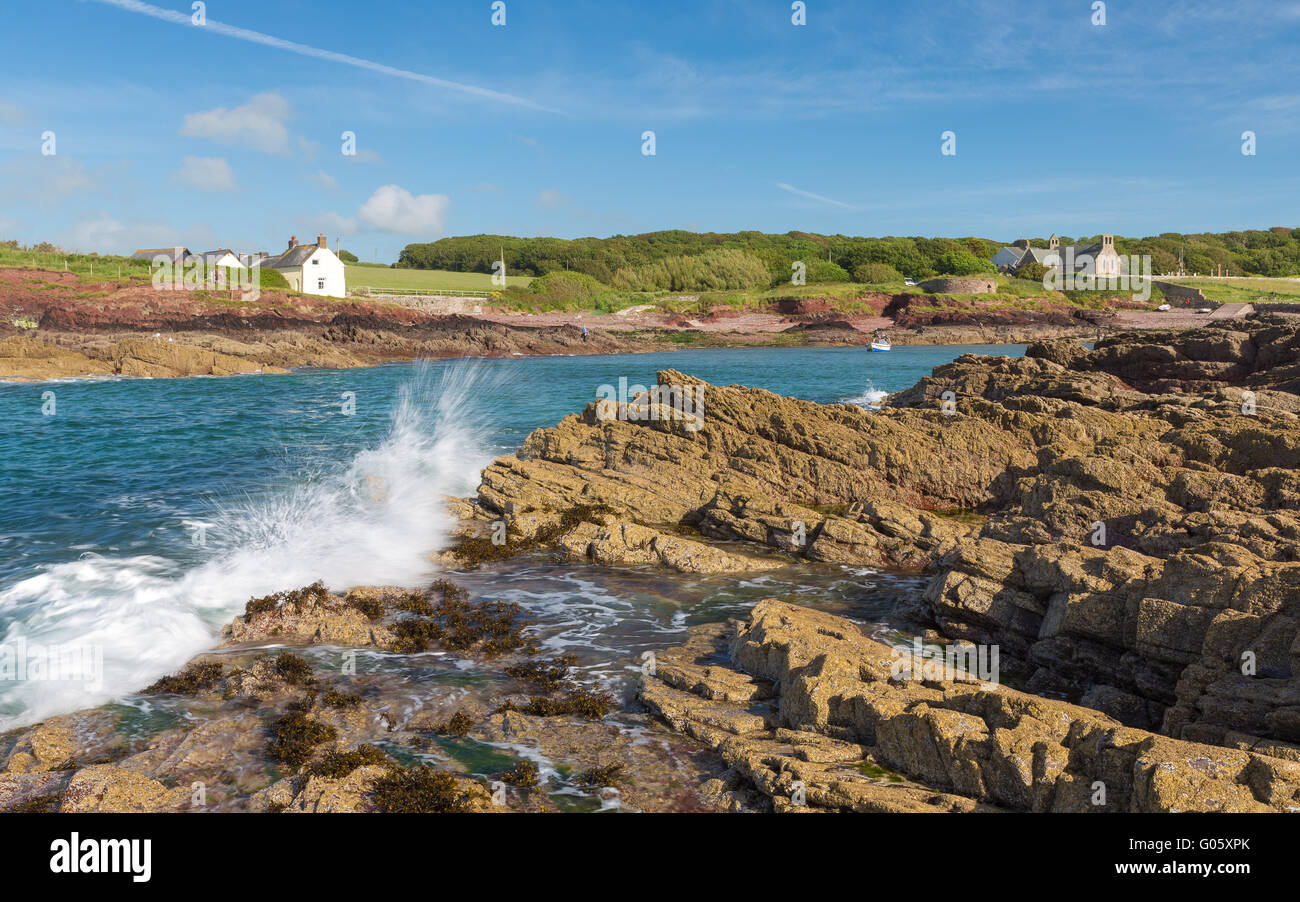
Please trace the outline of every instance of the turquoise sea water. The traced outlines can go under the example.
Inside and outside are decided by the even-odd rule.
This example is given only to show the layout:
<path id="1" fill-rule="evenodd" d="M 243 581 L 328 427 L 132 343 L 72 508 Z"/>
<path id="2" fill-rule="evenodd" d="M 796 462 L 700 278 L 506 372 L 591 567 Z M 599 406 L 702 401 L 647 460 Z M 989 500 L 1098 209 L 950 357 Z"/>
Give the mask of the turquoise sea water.
<path id="1" fill-rule="evenodd" d="M 0 387 L 0 651 L 19 643 L 98 650 L 104 678 L 97 687 L 74 681 L 0 680 L 0 729 L 129 694 L 208 647 L 249 597 L 322 580 L 334 589 L 361 584 L 416 584 L 433 573 L 427 556 L 444 542 L 449 526 L 438 499 L 473 493 L 479 470 L 495 456 L 514 450 L 528 433 L 581 409 L 603 384 L 653 383 L 656 369 L 673 368 L 718 384 L 740 383 L 820 402 L 874 403 L 962 353 L 1021 354 L 1024 346 L 920 347 L 873 354 L 861 348 L 700 350 L 664 354 L 426 362 L 353 370 L 303 371 L 287 375 L 151 380 L 77 380 Z M 612 675 L 624 668 L 612 660 L 658 642 L 694 620 L 720 615 L 772 594 L 800 594 L 871 615 L 892 583 L 839 568 L 746 580 L 677 578 L 632 569 L 604 571 L 534 559 L 456 577 L 477 594 L 519 601 L 532 611 L 548 644 L 581 652 L 590 673 Z"/>

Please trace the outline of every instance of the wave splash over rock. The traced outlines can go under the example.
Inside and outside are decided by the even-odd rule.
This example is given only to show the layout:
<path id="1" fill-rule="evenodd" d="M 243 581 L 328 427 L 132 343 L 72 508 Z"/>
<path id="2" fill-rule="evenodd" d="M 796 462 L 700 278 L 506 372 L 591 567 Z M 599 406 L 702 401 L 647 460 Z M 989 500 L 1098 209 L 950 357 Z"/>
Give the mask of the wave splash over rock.
<path id="1" fill-rule="evenodd" d="M 429 555 L 444 544 L 453 525 L 442 499 L 474 488 L 479 468 L 488 461 L 485 426 L 472 401 L 483 388 L 484 370 L 473 365 L 439 366 L 423 364 L 403 388 L 386 437 L 334 472 L 298 472 L 286 476 L 283 487 L 225 503 L 193 520 L 204 524 L 206 559 L 189 569 L 164 554 L 113 557 L 90 553 L 53 566 L 0 592 L 1 644 L 11 667 L 29 667 L 61 654 L 67 678 L 10 679 L 0 682 L 0 730 L 33 723 L 52 715 L 99 704 L 145 686 L 212 645 L 221 625 L 240 611 L 248 598 L 319 580 L 339 590 L 366 583 L 417 584 L 434 570 Z M 74 660 L 87 666 L 72 670 Z"/>

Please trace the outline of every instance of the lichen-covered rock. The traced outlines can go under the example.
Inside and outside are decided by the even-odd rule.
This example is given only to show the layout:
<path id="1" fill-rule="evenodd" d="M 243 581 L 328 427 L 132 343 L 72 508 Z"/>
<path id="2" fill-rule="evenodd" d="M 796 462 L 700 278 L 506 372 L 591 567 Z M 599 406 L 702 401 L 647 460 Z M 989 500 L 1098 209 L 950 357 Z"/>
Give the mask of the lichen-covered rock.
<path id="1" fill-rule="evenodd" d="M 1173 739 L 1126 726 L 1090 708 L 1025 693 L 960 673 L 953 679 L 901 679 L 891 665 L 897 654 L 846 619 L 773 600 L 762 601 L 744 623 L 696 628 L 686 646 L 657 655 L 656 674 L 648 675 L 641 695 L 650 709 L 672 726 L 714 747 L 728 765 L 773 799 L 778 810 L 805 805 L 840 810 L 974 810 L 987 807 L 1029 811 L 1284 811 L 1300 809 L 1300 761 L 1244 749 L 1230 749 Z"/>
<path id="2" fill-rule="evenodd" d="M 557 543 L 570 557 L 603 565 L 661 565 L 682 573 L 717 574 L 767 570 L 779 566 L 780 562 L 750 554 L 731 553 L 703 543 L 606 516 L 600 523 L 583 522 L 560 538 Z"/>
<path id="3" fill-rule="evenodd" d="M 19 738 L 6 763 L 5 770 L 11 773 L 37 773 L 51 771 L 65 766 L 65 762 L 71 761 L 80 746 L 72 730 L 55 722 L 47 722 L 36 726 Z"/>
<path id="4" fill-rule="evenodd" d="M 60 811 L 76 813 L 93 812 L 136 812 L 179 811 L 190 806 L 191 792 L 188 787 L 169 788 L 160 781 L 123 767 L 105 764 L 88 767 L 74 774 L 62 796 Z"/>

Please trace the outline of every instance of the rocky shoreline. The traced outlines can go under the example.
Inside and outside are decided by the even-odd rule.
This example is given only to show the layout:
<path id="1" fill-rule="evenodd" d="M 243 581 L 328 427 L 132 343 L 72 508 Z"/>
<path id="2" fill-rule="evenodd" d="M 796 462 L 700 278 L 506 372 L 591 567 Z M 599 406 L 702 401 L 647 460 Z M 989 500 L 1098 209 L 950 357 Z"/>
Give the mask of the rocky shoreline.
<path id="1" fill-rule="evenodd" d="M 54 719 L 4 736 L 0 807 L 9 810 L 501 810 L 551 810 L 570 796 L 642 810 L 1037 811 L 1290 811 L 1300 807 L 1300 324 L 1266 314 L 1188 331 L 1120 333 L 1089 350 L 1073 340 L 1035 342 L 1023 358 L 961 356 L 875 411 L 795 400 L 754 388 L 708 385 L 681 372 L 661 371 L 659 385 L 704 392 L 703 428 L 661 398 L 641 397 L 611 412 L 590 404 L 486 467 L 477 496 L 450 502 L 462 526 L 441 560 L 449 571 L 530 555 L 558 555 L 587 566 L 643 566 L 690 574 L 743 574 L 822 561 L 924 576 L 924 590 L 901 600 L 885 632 L 781 598 L 764 601 L 738 621 L 693 626 L 684 644 L 649 655 L 633 696 L 618 699 L 576 679 L 568 660 L 540 658 L 511 606 L 470 600 L 450 582 L 422 590 L 355 589 L 342 596 L 317 587 L 251 601 L 218 650 L 151 690 L 159 708 L 187 712 L 183 722 L 132 733 L 110 706 Z M 337 661 L 357 653 L 453 655 L 417 679 L 434 687 L 415 710 L 402 706 L 414 678 L 399 671 L 358 684 Z M 902 647 L 935 655 L 997 652 L 998 668 L 898 669 Z M 482 763 L 481 751 L 507 739 L 574 770 L 539 774 L 527 761 Z M 487 686 L 449 690 L 457 655 L 499 674 Z M 460 742 L 457 768 L 420 750 Z M 609 721 L 615 709 L 644 735 Z M 215 802 L 193 803 L 195 783 Z"/>
<path id="2" fill-rule="evenodd" d="M 749 313 L 722 307 L 690 317 L 668 313 L 606 314 L 589 312 L 526 314 L 489 308 L 478 314 L 445 314 L 373 300 L 320 298 L 266 290 L 255 300 L 242 300 L 238 293 L 215 291 L 160 292 L 145 285 L 82 281 L 72 274 L 0 268 L 0 381 L 27 381 L 98 376 L 171 377 L 285 372 L 295 368 L 352 368 L 420 358 L 493 357 L 641 353 L 691 348 L 851 346 L 868 344 L 875 329 L 886 328 L 897 345 L 1025 343 L 1048 338 L 1094 338 L 1099 324 L 1118 328 L 1111 314 L 1047 305 L 1040 310 L 982 308 L 958 305 L 922 316 L 913 312 L 918 304 L 935 301 L 919 295 L 864 295 L 868 315 L 843 313 L 819 299 L 777 304 L 771 313 Z M 1126 327 L 1145 327 L 1144 313 L 1127 313 Z"/>

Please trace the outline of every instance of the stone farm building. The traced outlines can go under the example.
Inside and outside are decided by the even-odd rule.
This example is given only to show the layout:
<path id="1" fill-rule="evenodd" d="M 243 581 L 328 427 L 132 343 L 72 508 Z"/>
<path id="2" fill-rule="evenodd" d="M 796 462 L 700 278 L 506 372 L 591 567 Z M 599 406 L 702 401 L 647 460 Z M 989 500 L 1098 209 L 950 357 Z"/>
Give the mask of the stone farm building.
<path id="1" fill-rule="evenodd" d="M 322 233 L 314 245 L 299 245 L 296 237 L 291 237 L 287 250 L 278 256 L 259 259 L 260 266 L 265 269 L 274 269 L 283 275 L 293 290 L 308 294 L 338 297 L 346 297 L 345 268 L 341 260 L 328 248 L 326 237 Z"/>
<path id="2" fill-rule="evenodd" d="M 1073 260 L 1072 271 L 1077 275 L 1116 276 L 1123 274 L 1125 267 L 1123 258 L 1115 252 L 1113 235 L 1103 235 L 1100 242 L 1084 245 L 1061 245 L 1058 236 L 1054 234 L 1050 237 L 1048 248 L 1038 248 L 1030 246 L 1028 240 L 1022 239 L 1010 246 L 1004 247 L 992 257 L 992 261 L 999 271 L 1013 273 L 1032 262 L 1040 263 L 1048 269 L 1058 269 L 1068 260 Z"/>
<path id="3" fill-rule="evenodd" d="M 174 248 L 142 249 L 131 255 L 131 259 L 148 261 L 151 263 L 164 262 L 168 265 L 173 265 L 179 260 L 183 265 L 194 256 L 187 248 Z"/>

